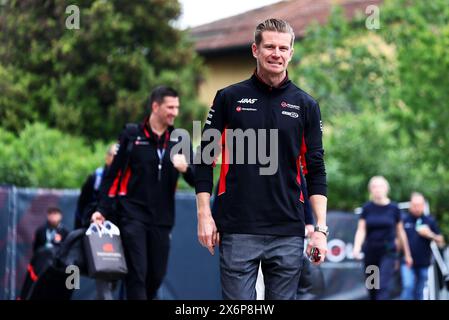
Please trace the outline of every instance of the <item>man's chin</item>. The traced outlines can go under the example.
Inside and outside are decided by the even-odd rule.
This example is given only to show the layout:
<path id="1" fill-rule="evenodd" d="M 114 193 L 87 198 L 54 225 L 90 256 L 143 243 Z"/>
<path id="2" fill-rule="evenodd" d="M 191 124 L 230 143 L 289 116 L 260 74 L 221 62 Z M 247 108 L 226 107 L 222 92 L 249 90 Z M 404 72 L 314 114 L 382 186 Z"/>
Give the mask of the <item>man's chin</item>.
<path id="1" fill-rule="evenodd" d="M 273 75 L 280 75 L 286 70 L 283 68 L 271 68 L 267 70 L 267 72 Z"/>

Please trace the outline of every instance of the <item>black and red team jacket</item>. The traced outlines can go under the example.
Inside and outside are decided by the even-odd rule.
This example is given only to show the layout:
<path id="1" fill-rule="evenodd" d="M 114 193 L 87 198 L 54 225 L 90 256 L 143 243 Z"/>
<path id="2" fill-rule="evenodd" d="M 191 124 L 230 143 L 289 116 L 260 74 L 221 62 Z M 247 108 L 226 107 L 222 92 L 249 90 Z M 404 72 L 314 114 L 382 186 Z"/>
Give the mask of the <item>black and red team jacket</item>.
<path id="1" fill-rule="evenodd" d="M 304 200 L 301 190 L 300 169 L 305 174 L 309 196 L 318 194 L 326 196 L 327 189 L 322 138 L 322 126 L 319 105 L 312 97 L 297 87 L 286 77 L 279 87 L 272 87 L 266 84 L 255 73 L 251 78 L 218 91 L 215 98 L 202 133 L 211 128 L 218 129 L 222 134 L 221 144 L 222 156 L 222 163 L 229 157 L 228 141 L 224 137 L 227 129 L 266 129 L 266 137 L 269 137 L 269 129 L 278 129 L 278 149 L 275 155 L 278 160 L 278 169 L 274 175 L 261 175 L 259 169 L 269 165 L 261 165 L 258 156 L 255 164 L 222 164 L 217 198 L 218 204 L 214 217 L 218 230 L 225 233 L 239 233 L 290 236 L 304 236 Z M 205 192 L 211 193 L 213 185 L 213 164 L 202 160 L 195 170 L 195 185 L 196 193 Z M 200 149 L 206 152 L 212 148 L 208 147 L 210 141 L 203 136 Z M 269 138 L 265 145 L 269 146 L 272 142 Z M 232 145 L 235 154 L 236 139 Z M 249 159 L 247 153 L 244 160 Z M 257 140 L 258 147 L 261 141 Z"/>
<path id="2" fill-rule="evenodd" d="M 119 139 L 119 149 L 107 173 L 102 182 L 100 199 L 97 210 L 107 217 L 112 213 L 112 203 L 117 195 L 121 206 L 120 215 L 129 218 L 138 220 L 148 225 L 170 227 L 174 225 L 175 194 L 179 173 L 174 167 L 170 159 L 170 152 L 172 148 L 178 141 L 170 141 L 170 133 L 174 130 L 171 126 L 160 138 L 148 127 L 148 118 L 138 126 L 137 132 L 132 149 L 129 155 L 126 151 L 130 137 L 125 128 Z M 194 185 L 194 171 L 191 165 L 183 176 L 186 182 L 192 186 Z M 159 181 L 158 177 L 158 167 L 159 163 L 158 148 L 165 151 L 162 162 L 161 177 Z M 126 157 L 129 157 L 128 165 L 121 180 L 122 169 L 126 163 Z"/>

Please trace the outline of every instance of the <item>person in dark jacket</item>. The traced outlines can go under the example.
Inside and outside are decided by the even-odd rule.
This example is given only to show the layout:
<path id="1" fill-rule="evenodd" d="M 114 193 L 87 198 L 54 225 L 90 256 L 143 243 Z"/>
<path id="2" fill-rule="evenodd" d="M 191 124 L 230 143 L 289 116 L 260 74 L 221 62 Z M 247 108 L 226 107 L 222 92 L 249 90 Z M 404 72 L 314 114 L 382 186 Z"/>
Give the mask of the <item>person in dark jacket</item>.
<path id="1" fill-rule="evenodd" d="M 178 115 L 180 104 L 178 94 L 174 89 L 164 86 L 159 86 L 152 91 L 149 101 L 149 107 L 151 114 L 139 125 L 135 127 L 126 127 L 120 136 L 118 152 L 113 161 L 110 169 L 104 178 L 100 190 L 100 201 L 97 210 L 92 216 L 92 220 L 101 223 L 105 218 L 109 219 L 116 211 L 118 224 L 120 229 L 128 268 L 128 273 L 125 279 L 126 299 L 154 299 L 166 273 L 169 253 L 171 232 L 175 219 L 175 194 L 178 178 L 180 173 L 191 186 L 194 182 L 194 174 L 193 167 L 188 163 L 192 163 L 192 152 L 190 152 L 189 162 L 185 154 L 178 153 L 171 156 L 171 149 L 180 141 L 171 137 L 174 121 Z M 118 198 L 119 209 L 113 210 L 113 201 Z"/>
<path id="2" fill-rule="evenodd" d="M 77 202 L 77 206 L 75 214 L 75 224 L 74 222 L 75 229 L 84 228 L 88 228 L 91 222 L 90 219 L 93 213 L 95 212 L 99 202 L 100 187 L 103 179 L 109 170 L 117 150 L 117 145 L 114 143 L 108 147 L 105 157 L 105 165 L 97 168 L 93 173 L 88 176 L 81 189 L 80 195 Z M 113 292 L 117 284 L 117 281 L 109 281 L 102 279 L 95 279 L 97 291 L 97 300 L 113 300 Z"/>
<path id="3" fill-rule="evenodd" d="M 322 256 L 314 264 L 323 263 L 327 250 L 327 228 L 326 223 L 327 189 L 325 167 L 323 156 L 321 118 L 318 103 L 309 95 L 293 84 L 288 78 L 287 67 L 293 55 L 294 32 L 287 22 L 277 19 L 268 19 L 257 26 L 252 51 L 258 65 L 251 78 L 218 91 L 205 123 L 197 165 L 195 186 L 197 197 L 198 225 L 198 241 L 214 255 L 214 246 L 219 244 L 222 293 L 224 299 L 256 299 L 255 286 L 260 263 L 264 277 L 266 299 L 295 299 L 301 270 L 304 245 L 305 226 L 304 221 L 304 196 L 301 191 L 301 157 L 304 162 L 303 166 L 311 204 L 317 222 L 306 251 L 308 255 L 314 246 Z M 213 187 L 213 160 L 218 154 L 209 155 L 211 149 L 218 152 L 220 142 L 223 146 L 221 171 L 217 202 L 217 213 L 212 217 L 210 205 L 210 197 Z"/>
<path id="4" fill-rule="evenodd" d="M 55 207 L 49 207 L 47 210 L 47 218 L 45 223 L 36 230 L 32 247 L 33 248 L 33 252 L 31 260 L 27 267 L 27 272 L 20 296 L 21 299 L 27 299 L 30 293 L 33 283 L 37 281 L 39 277 L 52 263 L 64 239 L 66 238 L 68 231 L 62 224 L 62 213 L 60 209 Z"/>
<path id="5" fill-rule="evenodd" d="M 106 174 L 111 165 L 115 155 L 117 146 L 115 144 L 111 144 L 108 149 L 105 156 L 105 165 L 96 169 L 93 173 L 88 176 L 81 189 L 80 195 L 77 202 L 77 206 L 75 214 L 75 224 L 74 222 L 75 229 L 82 228 L 87 228 L 89 225 L 91 216 L 95 211 L 98 204 L 99 199 L 99 195 L 101 183 L 103 178 Z"/>
<path id="6" fill-rule="evenodd" d="M 68 233 L 68 231 L 62 224 L 62 213 L 60 209 L 55 207 L 51 207 L 47 209 L 47 220 L 45 224 L 41 226 L 36 230 L 33 245 L 33 254 L 37 254 L 40 249 L 44 248 L 49 249 L 58 248 Z"/>

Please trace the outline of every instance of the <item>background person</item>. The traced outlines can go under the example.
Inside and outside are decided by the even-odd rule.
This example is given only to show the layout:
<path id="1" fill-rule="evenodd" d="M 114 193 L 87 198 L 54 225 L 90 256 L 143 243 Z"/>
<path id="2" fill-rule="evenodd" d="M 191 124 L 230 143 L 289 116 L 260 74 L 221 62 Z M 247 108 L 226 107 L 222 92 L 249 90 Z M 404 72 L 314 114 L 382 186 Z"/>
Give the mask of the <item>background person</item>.
<path id="1" fill-rule="evenodd" d="M 36 230 L 33 243 L 33 252 L 31 260 L 27 267 L 27 272 L 21 292 L 20 297 L 22 299 L 27 299 L 33 284 L 33 283 L 37 281 L 39 276 L 51 265 L 64 239 L 65 239 L 69 231 L 62 225 L 62 211 L 56 207 L 49 207 L 47 210 L 46 222 Z"/>
<path id="2" fill-rule="evenodd" d="M 388 198 L 389 186 L 388 181 L 382 176 L 375 176 L 370 179 L 368 186 L 371 200 L 363 205 L 355 236 L 353 252 L 354 258 L 359 259 L 363 247 L 365 271 L 368 266 L 373 265 L 379 267 L 379 288 L 367 288 L 371 300 L 385 300 L 390 299 L 390 284 L 393 278 L 397 256 L 395 241 L 397 235 L 404 250 L 404 257 L 406 265 L 410 268 L 413 262 L 398 206 Z"/>
<path id="3" fill-rule="evenodd" d="M 432 252 L 430 246 L 431 241 L 435 241 L 439 247 L 445 246 L 444 239 L 435 220 L 432 216 L 424 214 L 426 203 L 424 196 L 421 193 L 415 192 L 411 194 L 409 213 L 403 218 L 405 231 L 408 239 L 413 261 L 412 267 L 408 267 L 402 260 L 401 269 L 402 288 L 401 299 L 406 300 L 423 300 L 423 290 L 428 278 L 428 269 L 431 263 Z"/>
<path id="4" fill-rule="evenodd" d="M 88 227 L 90 223 L 90 219 L 95 210 L 98 205 L 100 188 L 103 177 L 106 175 L 111 165 L 115 155 L 117 147 L 115 143 L 108 147 L 108 149 L 105 155 L 105 165 L 96 169 L 93 173 L 88 176 L 81 189 L 80 195 L 78 199 L 76 212 L 75 213 L 75 224 L 74 222 L 75 229 Z"/>
<path id="5" fill-rule="evenodd" d="M 126 298 L 134 300 L 154 299 L 158 289 L 161 284 L 166 273 L 169 253 L 171 232 L 175 219 L 175 194 L 178 178 L 180 173 L 191 186 L 194 182 L 194 170 L 188 163 L 185 154 L 176 154 L 171 160 L 170 153 L 172 147 L 179 141 L 172 141 L 169 136 L 174 129 L 174 122 L 179 113 L 180 104 L 178 93 L 172 88 L 165 86 L 159 86 L 152 91 L 149 100 L 149 108 L 151 112 L 142 123 L 137 126 L 126 128 L 120 136 L 119 149 L 106 176 L 103 180 L 100 193 L 100 203 L 97 211 L 92 216 L 92 220 L 101 223 L 106 218 L 110 219 L 114 214 L 112 203 L 118 197 L 117 219 L 123 243 L 128 270 L 125 280 Z"/>

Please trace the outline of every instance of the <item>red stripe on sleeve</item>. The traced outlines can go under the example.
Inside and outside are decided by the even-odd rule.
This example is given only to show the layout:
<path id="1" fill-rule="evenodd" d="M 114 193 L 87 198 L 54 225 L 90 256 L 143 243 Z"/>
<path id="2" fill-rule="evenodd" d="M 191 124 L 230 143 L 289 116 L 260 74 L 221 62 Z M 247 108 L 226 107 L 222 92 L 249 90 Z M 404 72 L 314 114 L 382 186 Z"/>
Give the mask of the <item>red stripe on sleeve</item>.
<path id="1" fill-rule="evenodd" d="M 308 171 L 307 166 L 306 159 L 305 155 L 307 151 L 307 147 L 306 145 L 304 135 L 303 137 L 300 149 L 300 159 L 304 175 L 307 175 Z"/>
<path id="2" fill-rule="evenodd" d="M 111 197 L 115 197 L 117 193 L 118 183 L 119 180 L 121 175 L 121 170 L 119 170 L 108 192 L 108 196 Z"/>
<path id="3" fill-rule="evenodd" d="M 226 192 L 226 177 L 229 170 L 229 155 L 226 144 L 226 126 L 221 136 L 222 150 L 222 161 L 220 175 L 219 182 L 218 195 L 220 195 Z"/>

